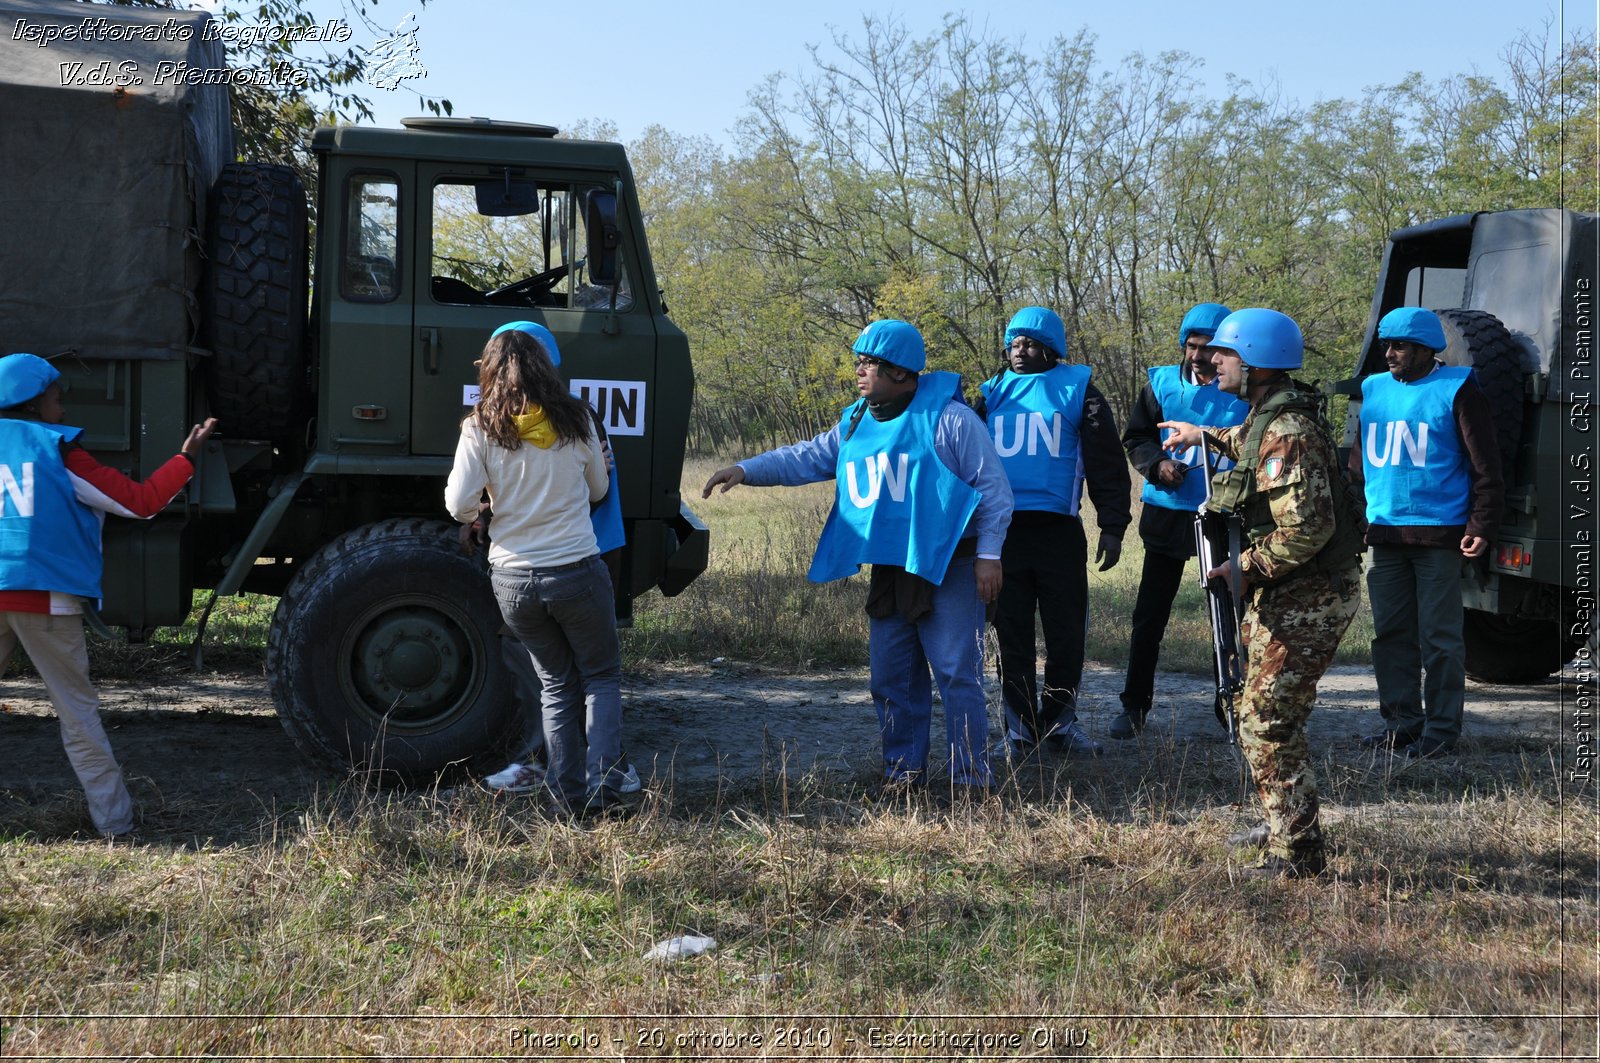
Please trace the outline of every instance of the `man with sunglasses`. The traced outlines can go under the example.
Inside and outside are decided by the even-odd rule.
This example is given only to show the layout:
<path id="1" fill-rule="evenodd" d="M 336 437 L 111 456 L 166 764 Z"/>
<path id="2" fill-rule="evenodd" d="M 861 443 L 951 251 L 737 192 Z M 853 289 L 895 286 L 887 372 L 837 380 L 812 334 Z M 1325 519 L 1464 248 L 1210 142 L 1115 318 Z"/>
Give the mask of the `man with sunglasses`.
<path id="1" fill-rule="evenodd" d="M 1006 363 L 999 374 L 982 384 L 982 410 L 1015 495 L 1015 510 L 1003 553 L 1004 581 L 995 616 L 1006 730 L 999 751 L 1020 758 L 1046 739 L 1072 753 L 1097 756 L 1103 749 L 1077 722 L 1077 698 L 1082 679 L 1087 623 L 1087 540 L 1078 512 L 1086 481 L 1100 529 L 1095 559 L 1100 572 L 1112 568 L 1120 557 L 1122 537 L 1131 520 L 1131 481 L 1112 411 L 1091 380 L 1089 366 L 1063 364 L 1067 346 L 1063 320 L 1046 307 L 1024 307 L 1013 316 L 1006 330 Z M 1035 612 L 1043 629 L 1046 652 L 1042 692 L 1036 683 Z"/>
<path id="2" fill-rule="evenodd" d="M 981 675 L 984 607 L 1002 591 L 1001 549 L 1012 510 L 1012 492 L 984 424 L 960 398 L 956 373 L 922 373 L 927 359 L 921 334 L 906 321 L 881 320 L 870 323 L 855 341 L 857 401 L 844 409 L 840 424 L 810 440 L 769 451 L 714 472 L 703 488 L 703 497 L 743 482 L 752 486 L 797 485 L 835 479 L 837 496 L 820 538 L 808 578 L 821 583 L 855 574 L 863 563 L 873 565 L 867 601 L 871 690 L 882 733 L 883 781 L 888 793 L 926 785 L 931 741 L 932 679 L 940 688 L 945 720 L 949 786 L 958 794 L 985 793 L 993 786 L 987 751 L 987 715 Z"/>
<path id="3" fill-rule="evenodd" d="M 1497 526 L 1504 495 L 1502 469 L 1490 407 L 1470 368 L 1447 366 L 1435 356 L 1448 345 L 1438 316 L 1423 307 L 1400 307 L 1381 318 L 1378 334 L 1388 371 L 1369 375 L 1362 383 L 1362 405 L 1350 467 L 1364 490 L 1370 551 L 1367 581 L 1375 631 L 1371 651 L 1384 727 L 1361 740 L 1366 748 L 1401 750 L 1407 758 L 1435 757 L 1453 752 L 1460 735 L 1464 710 L 1465 652 L 1460 577 L 1464 562 L 1484 555 Z"/>

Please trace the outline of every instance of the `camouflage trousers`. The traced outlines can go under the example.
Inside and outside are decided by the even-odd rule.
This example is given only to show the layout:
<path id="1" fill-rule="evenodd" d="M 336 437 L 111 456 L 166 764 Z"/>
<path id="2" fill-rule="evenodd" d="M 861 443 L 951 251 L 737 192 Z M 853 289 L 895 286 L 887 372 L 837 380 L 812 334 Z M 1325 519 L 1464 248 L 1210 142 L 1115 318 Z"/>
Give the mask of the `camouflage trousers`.
<path id="1" fill-rule="evenodd" d="M 1268 853 L 1293 861 L 1320 852 L 1323 842 L 1318 821 L 1319 803 L 1306 730 L 1318 682 L 1331 663 L 1339 643 L 1359 605 L 1359 568 L 1338 574 L 1310 573 L 1282 584 L 1258 589 L 1249 599 L 1239 632 L 1247 658 L 1245 684 L 1238 702 L 1240 748 L 1250 766 L 1269 830 Z"/>

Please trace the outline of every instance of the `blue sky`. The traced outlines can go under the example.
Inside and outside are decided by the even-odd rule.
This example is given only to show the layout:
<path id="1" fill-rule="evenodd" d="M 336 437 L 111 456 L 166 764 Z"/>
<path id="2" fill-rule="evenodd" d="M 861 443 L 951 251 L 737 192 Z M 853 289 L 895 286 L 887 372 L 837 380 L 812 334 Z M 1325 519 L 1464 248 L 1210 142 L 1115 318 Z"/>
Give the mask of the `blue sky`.
<path id="1" fill-rule="evenodd" d="M 1129 53 L 1186 50 L 1202 58 L 1201 80 L 1213 93 L 1224 93 L 1226 72 L 1256 84 L 1278 84 L 1286 102 L 1359 96 L 1364 86 L 1393 83 L 1412 70 L 1433 78 L 1464 72 L 1499 74 L 1501 51 L 1524 30 L 1538 32 L 1545 18 L 1553 21 L 1552 37 L 1596 26 L 1596 0 L 1349 0 L 1339 5 L 1282 0 L 1221 0 L 1210 4 L 1161 0 L 1086 3 L 1079 0 L 1021 0 L 983 7 L 928 0 L 875 4 L 852 0 L 803 0 L 799 3 L 697 3 L 692 0 L 593 0 L 587 3 L 524 0 L 385 0 L 373 13 L 384 30 L 415 14 L 417 57 L 428 76 L 403 82 L 399 90 L 368 89 L 380 125 L 417 112 L 416 90 L 450 98 L 457 113 L 568 126 L 579 120 L 610 120 L 627 141 L 654 123 L 681 134 L 700 134 L 726 143 L 752 89 L 771 73 L 793 74 L 811 68 L 808 43 L 829 47 L 834 29 L 859 38 L 863 12 L 899 17 L 917 37 L 935 33 L 947 11 L 966 11 L 974 22 L 1026 48 L 1087 27 L 1095 36 L 1098 61 L 1108 68 Z M 338 15 L 339 0 L 313 0 L 313 10 Z M 355 43 L 372 39 L 368 30 L 358 26 Z"/>

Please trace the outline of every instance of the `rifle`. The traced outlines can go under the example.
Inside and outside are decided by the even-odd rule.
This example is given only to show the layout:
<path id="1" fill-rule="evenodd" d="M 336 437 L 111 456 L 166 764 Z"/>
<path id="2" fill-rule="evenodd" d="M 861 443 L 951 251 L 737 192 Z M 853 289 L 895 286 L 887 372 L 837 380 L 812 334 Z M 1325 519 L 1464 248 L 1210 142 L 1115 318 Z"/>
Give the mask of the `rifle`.
<path id="1" fill-rule="evenodd" d="M 1206 434 L 1201 432 L 1201 466 L 1206 482 L 1205 502 L 1194 517 L 1194 532 L 1201 585 L 1205 592 L 1213 643 L 1218 698 L 1226 708 L 1224 722 L 1231 745 L 1238 742 L 1238 721 L 1235 699 L 1244 686 L 1244 658 L 1239 636 L 1242 595 L 1241 575 L 1236 564 L 1241 552 L 1241 524 L 1238 515 L 1210 511 L 1211 478 L 1214 471 Z M 1206 577 L 1208 572 L 1231 558 L 1235 563 L 1231 580 Z"/>

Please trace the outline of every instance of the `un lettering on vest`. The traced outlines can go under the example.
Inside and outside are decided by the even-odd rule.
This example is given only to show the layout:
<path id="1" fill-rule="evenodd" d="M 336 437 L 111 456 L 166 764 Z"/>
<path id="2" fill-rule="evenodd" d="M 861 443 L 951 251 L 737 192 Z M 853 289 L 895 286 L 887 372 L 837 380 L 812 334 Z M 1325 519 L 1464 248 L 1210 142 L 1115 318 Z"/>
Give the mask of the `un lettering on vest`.
<path id="1" fill-rule="evenodd" d="M 0 464 L 0 516 L 34 517 L 34 463 L 25 461 L 21 466 L 20 482 L 9 465 Z"/>
<path id="2" fill-rule="evenodd" d="M 1038 455 L 1041 442 L 1048 455 L 1059 458 L 1061 452 L 1062 416 L 1059 412 L 1051 414 L 1048 419 L 1041 412 L 1019 413 L 1012 415 L 1002 415 L 995 418 L 993 423 L 996 449 L 1002 458 L 1017 455 L 1026 445 L 1026 453 L 1030 456 Z M 1007 420 L 1012 423 L 1014 434 L 1009 443 L 1005 438 Z"/>
<path id="3" fill-rule="evenodd" d="M 900 453 L 894 456 L 895 467 L 891 471 L 891 456 L 886 452 L 880 452 L 862 460 L 859 464 L 865 467 L 866 490 L 863 494 L 857 472 L 858 462 L 852 461 L 846 467 L 847 493 L 855 508 L 865 509 L 875 506 L 885 486 L 891 500 L 896 503 L 905 501 L 909 472 L 910 453 Z"/>
<path id="4" fill-rule="evenodd" d="M 1414 426 L 1406 421 L 1391 421 L 1381 425 L 1375 423 L 1367 425 L 1366 458 L 1371 467 L 1382 468 L 1389 465 L 1398 466 L 1406 459 L 1415 467 L 1425 467 L 1427 461 L 1429 425 L 1425 421 Z M 1378 434 L 1381 427 L 1383 431 L 1382 450 L 1378 449 Z"/>

